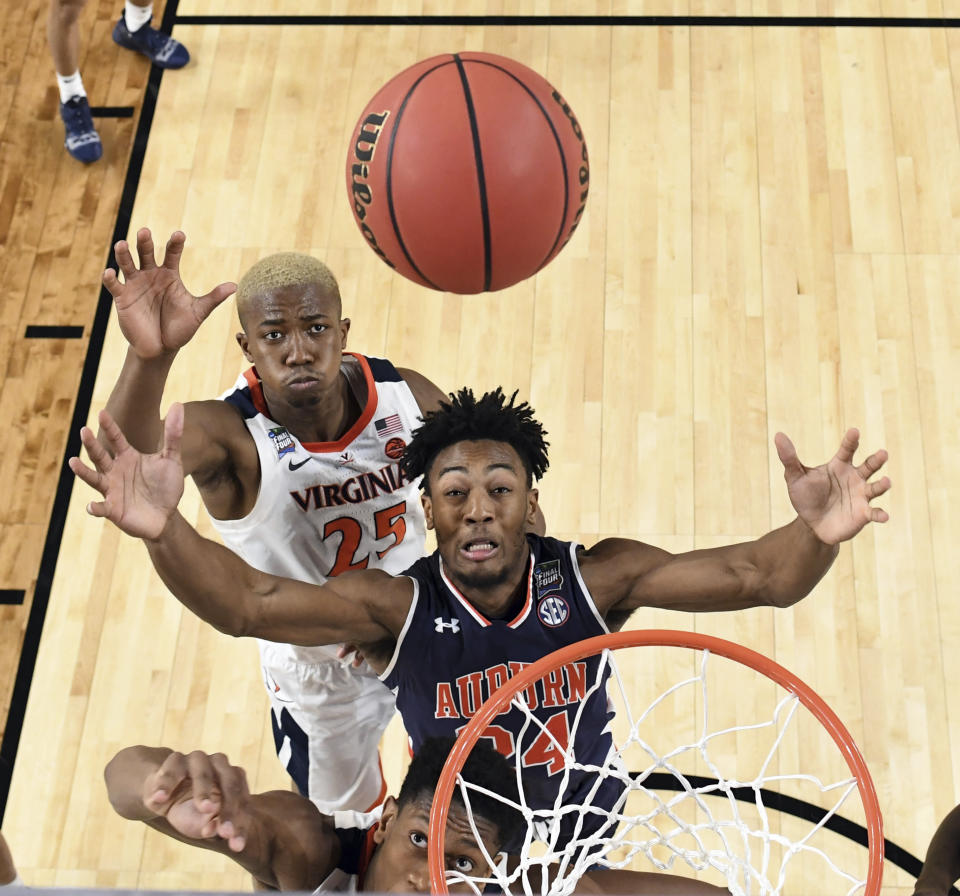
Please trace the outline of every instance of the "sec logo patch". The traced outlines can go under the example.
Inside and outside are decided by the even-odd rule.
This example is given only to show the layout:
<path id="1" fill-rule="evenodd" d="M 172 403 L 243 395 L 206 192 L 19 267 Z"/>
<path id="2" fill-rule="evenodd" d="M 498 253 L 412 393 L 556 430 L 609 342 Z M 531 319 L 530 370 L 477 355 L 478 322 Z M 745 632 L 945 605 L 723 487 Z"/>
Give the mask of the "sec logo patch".
<path id="1" fill-rule="evenodd" d="M 384 451 L 387 457 L 394 460 L 398 460 L 403 454 L 406 444 L 402 438 L 396 437 L 391 439 L 385 444 Z"/>
<path id="2" fill-rule="evenodd" d="M 550 627 L 558 627 L 564 624 L 567 620 L 569 616 L 569 608 L 567 602 L 561 597 L 557 595 L 552 595 L 543 599 L 539 604 L 537 610 L 539 617 L 544 624 Z"/>

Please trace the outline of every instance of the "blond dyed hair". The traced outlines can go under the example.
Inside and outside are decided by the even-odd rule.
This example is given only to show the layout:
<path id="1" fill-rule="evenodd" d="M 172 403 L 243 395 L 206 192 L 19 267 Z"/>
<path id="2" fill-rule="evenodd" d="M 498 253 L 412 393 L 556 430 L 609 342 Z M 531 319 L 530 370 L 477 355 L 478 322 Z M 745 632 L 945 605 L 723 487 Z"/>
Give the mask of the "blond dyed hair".
<path id="1" fill-rule="evenodd" d="M 236 294 L 237 309 L 242 323 L 245 311 L 253 298 L 282 287 L 318 285 L 324 293 L 335 296 L 339 306 L 341 297 L 336 279 L 326 264 L 310 255 L 298 252 L 279 252 L 266 257 L 255 263 L 243 276 L 239 282 Z"/>

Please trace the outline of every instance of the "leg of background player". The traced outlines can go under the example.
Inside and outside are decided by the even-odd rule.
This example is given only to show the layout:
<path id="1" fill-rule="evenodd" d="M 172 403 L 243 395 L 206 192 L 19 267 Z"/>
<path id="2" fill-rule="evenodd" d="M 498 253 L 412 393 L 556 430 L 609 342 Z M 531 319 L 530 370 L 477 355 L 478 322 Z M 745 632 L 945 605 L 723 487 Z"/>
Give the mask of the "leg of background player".
<path id="1" fill-rule="evenodd" d="M 3 836 L 0 832 L 0 886 L 17 885 L 23 885 L 17 874 L 11 853 Z"/>
<path id="2" fill-rule="evenodd" d="M 48 41 L 53 59 L 60 96 L 60 112 L 65 128 L 65 146 L 70 155 L 79 161 L 89 163 L 98 160 L 103 152 L 99 135 L 94 127 L 86 94 L 79 71 L 79 16 L 87 0 L 50 0 L 47 28 Z"/>
<path id="3" fill-rule="evenodd" d="M 914 891 L 914 896 L 946 896 L 954 882 L 960 878 L 960 806 L 956 806 L 943 820 L 932 837 L 921 873 Z"/>
<path id="4" fill-rule="evenodd" d="M 93 123 L 88 100 L 79 69 L 79 17 L 87 0 L 50 0 L 47 28 L 48 41 L 55 68 L 60 96 L 60 111 L 65 127 L 65 146 L 70 155 L 85 164 L 95 161 L 102 156 L 102 143 Z M 113 40 L 121 46 L 141 53 L 161 68 L 180 68 L 189 61 L 189 53 L 179 42 L 151 27 L 152 0 L 126 0 L 125 8 L 113 31 Z"/>

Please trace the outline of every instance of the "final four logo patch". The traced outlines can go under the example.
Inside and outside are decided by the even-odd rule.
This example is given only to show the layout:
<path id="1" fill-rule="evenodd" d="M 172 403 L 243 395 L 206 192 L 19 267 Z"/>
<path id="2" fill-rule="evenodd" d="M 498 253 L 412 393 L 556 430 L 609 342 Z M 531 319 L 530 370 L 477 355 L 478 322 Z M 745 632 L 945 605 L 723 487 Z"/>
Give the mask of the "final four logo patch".
<path id="1" fill-rule="evenodd" d="M 569 616 L 569 608 L 567 603 L 563 598 L 558 595 L 551 595 L 544 598 L 539 604 L 537 610 L 538 615 L 542 622 L 549 627 L 553 628 L 558 627 L 564 624 Z"/>
<path id="2" fill-rule="evenodd" d="M 272 442 L 277 453 L 278 460 L 285 455 L 295 451 L 295 445 L 288 431 L 283 427 L 279 427 L 268 430 L 268 435 Z"/>
<path id="3" fill-rule="evenodd" d="M 559 560 L 553 560 L 538 565 L 534 568 L 533 576 L 538 598 L 542 597 L 549 592 L 560 590 L 563 584 L 563 578 L 561 573 Z"/>

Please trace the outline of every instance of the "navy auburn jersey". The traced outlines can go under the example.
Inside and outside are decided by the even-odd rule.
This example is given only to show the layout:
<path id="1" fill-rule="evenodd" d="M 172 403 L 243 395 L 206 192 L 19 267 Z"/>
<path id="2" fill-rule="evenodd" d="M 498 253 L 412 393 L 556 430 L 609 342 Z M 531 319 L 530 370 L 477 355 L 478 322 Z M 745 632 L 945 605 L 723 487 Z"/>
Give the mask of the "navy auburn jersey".
<path id="1" fill-rule="evenodd" d="M 525 601 L 508 619 L 488 619 L 464 597 L 446 575 L 438 552 L 420 560 L 405 572 L 415 583 L 414 599 L 390 663 L 380 677 L 392 689 L 415 752 L 427 737 L 457 735 L 488 696 L 521 669 L 562 647 L 609 631 L 581 577 L 574 543 L 527 534 L 531 554 Z M 523 692 L 527 704 L 543 727 L 527 722 L 525 713 L 515 707 L 497 717 L 485 733 L 500 752 L 509 757 L 518 752 L 523 766 L 525 788 L 530 804 L 540 808 L 554 801 L 563 776 L 564 758 L 556 744 L 566 747 L 579 706 L 585 702 L 576 732 L 575 753 L 578 762 L 601 765 L 611 746 L 610 719 L 605 683 L 597 688 L 596 675 L 600 660 L 596 656 L 562 666 Z M 584 782 L 572 774 L 565 791 L 569 797 Z"/>

